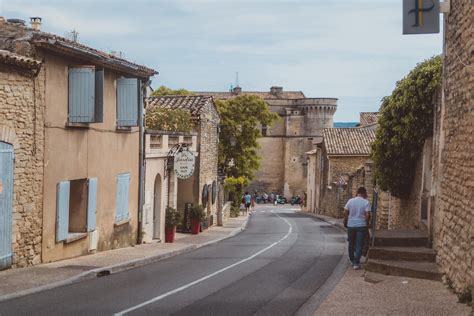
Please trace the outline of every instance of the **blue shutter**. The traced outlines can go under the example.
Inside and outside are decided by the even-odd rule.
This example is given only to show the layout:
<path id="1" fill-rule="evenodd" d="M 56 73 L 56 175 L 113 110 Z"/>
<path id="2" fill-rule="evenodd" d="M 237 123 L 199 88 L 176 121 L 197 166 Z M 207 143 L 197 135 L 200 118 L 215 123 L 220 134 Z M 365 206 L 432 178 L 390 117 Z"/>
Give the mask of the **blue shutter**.
<path id="1" fill-rule="evenodd" d="M 137 126 L 138 120 L 138 108 L 139 104 L 138 83 L 138 79 L 134 78 L 119 78 L 117 81 L 117 125 L 123 127 Z"/>
<path id="2" fill-rule="evenodd" d="M 104 70 L 96 70 L 95 73 L 95 111 L 94 122 L 97 123 L 102 123 L 103 121 L 103 115 L 104 93 Z"/>
<path id="3" fill-rule="evenodd" d="M 68 119 L 70 123 L 85 123 L 94 122 L 95 106 L 95 70 L 91 67 L 83 67 L 79 68 L 69 68 L 69 109 Z"/>
<path id="4" fill-rule="evenodd" d="M 91 178 L 89 179 L 88 180 L 88 194 L 87 215 L 87 230 L 88 232 L 93 231 L 96 229 L 96 215 L 97 193 L 97 178 Z"/>
<path id="5" fill-rule="evenodd" d="M 130 179 L 130 175 L 131 174 L 127 173 L 117 175 L 117 184 L 116 207 L 116 216 L 115 220 L 118 222 L 129 218 L 128 206 L 129 198 Z"/>
<path id="6" fill-rule="evenodd" d="M 1 184 L 0 197 L 0 270 L 2 270 L 10 267 L 12 263 L 12 230 L 13 190 L 14 153 L 13 146 L 4 142 L 0 142 L 0 180 Z"/>
<path id="7" fill-rule="evenodd" d="M 56 233 L 56 242 L 58 242 L 66 240 L 68 236 L 69 214 L 69 209 L 70 187 L 70 181 L 64 181 L 57 184 L 57 200 L 56 204 L 57 210 Z"/>

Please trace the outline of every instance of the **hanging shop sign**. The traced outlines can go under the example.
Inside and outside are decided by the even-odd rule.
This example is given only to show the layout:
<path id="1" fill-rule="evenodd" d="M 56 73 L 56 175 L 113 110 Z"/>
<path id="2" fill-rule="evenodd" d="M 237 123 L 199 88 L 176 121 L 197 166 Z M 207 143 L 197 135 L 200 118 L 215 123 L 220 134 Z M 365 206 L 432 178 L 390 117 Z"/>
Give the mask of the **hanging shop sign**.
<path id="1" fill-rule="evenodd" d="M 214 180 L 212 184 L 212 204 L 215 204 L 216 199 L 217 195 L 217 182 Z"/>
<path id="2" fill-rule="evenodd" d="M 205 206 L 207 205 L 208 201 L 208 187 L 206 184 L 203 186 L 202 193 L 202 197 L 201 195 L 202 201 L 202 205 Z"/>
<path id="3" fill-rule="evenodd" d="M 178 179 L 186 179 L 192 176 L 194 172 L 195 162 L 195 157 L 193 153 L 191 151 L 187 150 L 184 150 L 177 152 L 174 157 L 174 170 Z"/>
<path id="4" fill-rule="evenodd" d="M 403 0 L 403 34 L 420 34 L 439 33 L 439 29 L 440 20 L 439 16 L 440 12 L 440 5 L 439 0 Z"/>

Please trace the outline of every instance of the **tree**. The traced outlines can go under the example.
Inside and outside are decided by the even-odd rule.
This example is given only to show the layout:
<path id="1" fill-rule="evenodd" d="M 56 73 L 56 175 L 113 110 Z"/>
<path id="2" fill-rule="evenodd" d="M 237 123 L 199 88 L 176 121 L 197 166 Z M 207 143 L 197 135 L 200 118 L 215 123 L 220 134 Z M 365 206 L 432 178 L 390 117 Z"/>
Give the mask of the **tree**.
<path id="1" fill-rule="evenodd" d="M 272 124 L 279 118 L 278 115 L 270 111 L 266 102 L 260 97 L 248 95 L 243 95 L 227 100 L 216 100 L 217 109 L 220 115 L 221 123 L 221 128 L 219 136 L 219 168 L 225 172 L 226 176 L 235 178 L 244 177 L 249 180 L 252 180 L 254 171 L 258 169 L 261 157 L 257 156 L 257 150 L 259 146 L 257 139 L 261 136 L 259 126 L 264 125 L 268 126 Z"/>
<path id="2" fill-rule="evenodd" d="M 160 86 L 158 89 L 152 92 L 151 96 L 159 96 L 178 95 L 189 95 L 193 94 L 189 91 L 184 89 L 173 90 L 164 86 Z"/>
<path id="3" fill-rule="evenodd" d="M 371 156 L 374 162 L 375 176 L 376 181 L 382 190 L 390 191 L 392 195 L 404 198 L 408 197 L 411 191 L 417 161 L 422 151 L 424 141 L 433 134 L 433 101 L 435 94 L 441 86 L 442 61 L 440 55 L 418 64 L 405 78 L 397 82 L 396 86 L 391 95 L 384 98 L 381 106 L 375 140 L 372 146 Z"/>
<path id="4" fill-rule="evenodd" d="M 147 129 L 167 131 L 176 132 L 190 132 L 194 126 L 190 112 L 186 110 L 180 109 L 174 109 L 155 106 L 147 110 L 145 118 L 145 125 Z"/>

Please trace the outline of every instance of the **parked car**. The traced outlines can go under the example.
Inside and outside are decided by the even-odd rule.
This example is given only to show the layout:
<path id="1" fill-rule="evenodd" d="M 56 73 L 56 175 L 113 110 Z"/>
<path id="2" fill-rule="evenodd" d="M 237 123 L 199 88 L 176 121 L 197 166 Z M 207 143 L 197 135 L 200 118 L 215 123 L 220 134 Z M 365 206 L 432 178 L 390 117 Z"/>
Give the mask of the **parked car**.
<path id="1" fill-rule="evenodd" d="M 287 199 L 285 197 L 279 196 L 277 200 L 277 204 L 285 204 L 287 203 Z"/>

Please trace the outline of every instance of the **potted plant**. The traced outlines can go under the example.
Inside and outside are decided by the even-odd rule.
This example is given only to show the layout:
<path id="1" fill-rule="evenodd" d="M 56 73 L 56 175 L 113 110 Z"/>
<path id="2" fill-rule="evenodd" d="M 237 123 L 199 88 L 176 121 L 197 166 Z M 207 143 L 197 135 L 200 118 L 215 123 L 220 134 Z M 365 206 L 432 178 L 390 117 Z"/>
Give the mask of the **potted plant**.
<path id="1" fill-rule="evenodd" d="M 191 220 L 191 228 L 192 234 L 198 234 L 200 230 L 200 225 L 203 218 L 205 218 L 206 214 L 205 215 L 204 209 L 202 205 L 196 205 L 191 208 L 190 216 Z"/>
<path id="2" fill-rule="evenodd" d="M 168 243 L 173 243 L 174 241 L 175 236 L 176 232 L 176 226 L 180 221 L 181 214 L 175 209 L 172 207 L 168 206 L 166 209 L 165 222 L 165 242 Z"/>

